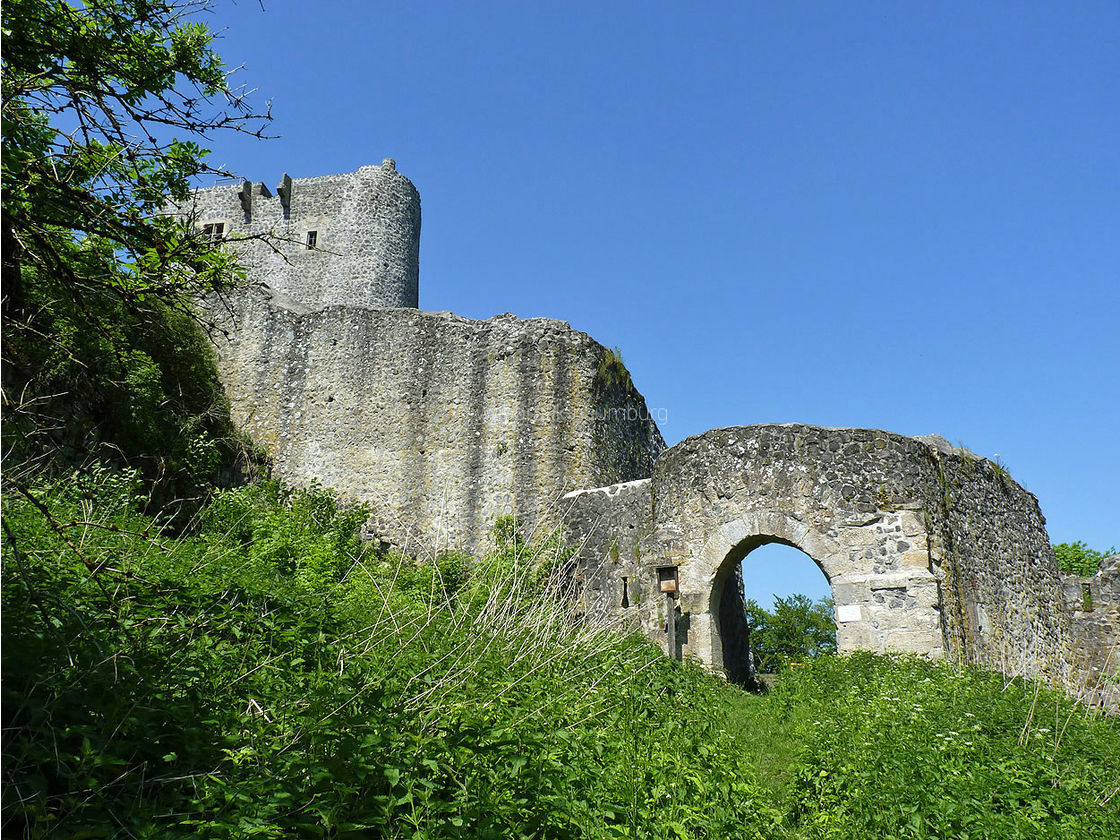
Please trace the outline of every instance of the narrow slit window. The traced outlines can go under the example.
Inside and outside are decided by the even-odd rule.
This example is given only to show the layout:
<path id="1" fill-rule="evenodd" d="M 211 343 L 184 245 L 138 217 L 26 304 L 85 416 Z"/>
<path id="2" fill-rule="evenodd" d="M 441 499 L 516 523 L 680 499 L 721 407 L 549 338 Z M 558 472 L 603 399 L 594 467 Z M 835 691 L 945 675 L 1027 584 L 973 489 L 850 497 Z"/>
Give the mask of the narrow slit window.
<path id="1" fill-rule="evenodd" d="M 311 250 L 315 248 L 317 244 L 317 231 L 312 230 L 307 232 L 306 241 L 306 249 Z"/>
<path id="2" fill-rule="evenodd" d="M 621 607 L 625 608 L 630 606 L 630 603 L 628 591 L 628 576 L 622 576 L 622 592 Z"/>

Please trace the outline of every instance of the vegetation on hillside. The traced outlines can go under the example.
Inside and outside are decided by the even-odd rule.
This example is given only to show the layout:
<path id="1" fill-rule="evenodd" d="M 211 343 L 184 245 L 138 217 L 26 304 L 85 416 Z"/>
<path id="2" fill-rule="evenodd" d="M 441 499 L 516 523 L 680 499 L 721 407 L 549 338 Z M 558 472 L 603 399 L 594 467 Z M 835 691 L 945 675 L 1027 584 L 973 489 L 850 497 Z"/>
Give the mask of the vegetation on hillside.
<path id="1" fill-rule="evenodd" d="M 1115 719 L 1096 717 L 1040 685 L 973 668 L 960 669 L 911 658 L 860 653 L 845 657 L 825 657 L 786 672 L 772 698 L 772 717 L 785 721 L 794 754 L 785 779 L 787 818 L 793 836 L 829 838 L 877 837 L 974 838 L 1111 837 L 1120 830 L 1120 732 Z"/>
<path id="2" fill-rule="evenodd" d="M 119 474 L 60 482 L 36 495 L 52 519 L 24 497 L 4 499 L 4 830 L 29 836 L 89 832 L 89 836 L 593 837 L 604 827 L 669 820 L 690 836 L 729 836 L 740 824 L 743 802 L 763 799 L 748 775 L 723 773 L 743 760 L 720 736 L 721 717 L 713 712 L 720 688 L 693 668 L 679 669 L 648 644 L 572 614 L 560 590 L 567 551 L 554 539 L 532 546 L 507 538 L 486 561 L 469 565 L 453 554 L 427 564 L 365 552 L 355 536 L 364 511 L 339 507 L 324 490 L 289 492 L 271 483 L 220 494 L 201 516 L 193 537 L 167 538 L 137 507 L 136 486 Z"/>
<path id="3" fill-rule="evenodd" d="M 904 658 L 822 657 L 789 672 L 766 698 L 748 695 L 691 665 L 669 662 L 647 640 L 619 634 L 574 612 L 562 596 L 567 549 L 555 537 L 529 546 L 502 528 L 497 552 L 478 563 L 453 554 L 425 563 L 367 551 L 355 536 L 365 511 L 340 505 L 324 490 L 289 491 L 272 482 L 221 493 L 201 512 L 190 536 L 169 537 L 148 514 L 135 475 L 104 471 L 40 486 L 31 497 L 7 494 L 3 512 L 3 831 L 11 836 L 508 838 L 949 837 L 1114 837 L 1119 830 L 1120 736 L 1117 726 L 1036 685 Z"/>
<path id="4" fill-rule="evenodd" d="M 206 4 L 187 0 L 6 0 L 3 6 L 4 471 L 2 573 L 3 756 L 0 831 L 14 837 L 417 838 L 1053 837 L 1110 838 L 1120 835 L 1120 736 L 1115 725 L 1038 686 L 903 658 L 823 656 L 783 676 L 774 694 L 756 698 L 574 611 L 565 587 L 568 550 L 557 536 L 526 545 L 512 522 L 498 523 L 495 552 L 479 560 L 448 553 L 427 562 L 371 552 L 357 537 L 366 513 L 317 488 L 295 491 L 272 482 L 214 491 L 236 475 L 238 443 L 191 302 L 195 295 L 224 289 L 239 276 L 230 251 L 158 212 L 206 168 L 200 146 L 164 136 L 253 126 L 210 46 L 210 33 L 187 18 Z M 600 378 L 629 387 L 620 356 L 608 354 Z"/>

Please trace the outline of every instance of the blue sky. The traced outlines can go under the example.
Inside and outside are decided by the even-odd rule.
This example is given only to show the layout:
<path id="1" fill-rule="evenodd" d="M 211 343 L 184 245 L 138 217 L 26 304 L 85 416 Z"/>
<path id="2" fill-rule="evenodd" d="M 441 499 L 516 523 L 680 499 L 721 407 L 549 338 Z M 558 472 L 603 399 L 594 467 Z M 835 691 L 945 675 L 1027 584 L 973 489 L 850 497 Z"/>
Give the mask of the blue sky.
<path id="1" fill-rule="evenodd" d="M 420 307 L 483 318 L 502 312 L 565 319 L 607 345 L 618 346 L 649 404 L 668 413 L 661 428 L 669 444 L 714 427 L 767 421 L 874 427 L 911 435 L 935 432 L 1005 464 L 1013 477 L 1038 496 L 1053 540 L 1120 546 L 1120 287 L 1120 3 L 1038 2 L 439 3 L 319 2 L 219 0 L 207 22 L 222 33 L 217 49 L 262 102 L 272 99 L 275 139 L 263 144 L 216 136 L 212 159 L 256 181 L 342 172 L 392 156 L 422 195 Z"/>

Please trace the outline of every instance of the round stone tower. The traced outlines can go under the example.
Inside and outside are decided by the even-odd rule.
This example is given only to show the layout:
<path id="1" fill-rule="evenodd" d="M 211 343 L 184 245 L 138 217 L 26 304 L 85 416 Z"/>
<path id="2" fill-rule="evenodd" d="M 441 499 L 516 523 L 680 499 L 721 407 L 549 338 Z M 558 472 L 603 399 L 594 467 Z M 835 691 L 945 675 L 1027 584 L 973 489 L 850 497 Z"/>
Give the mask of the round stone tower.
<path id="1" fill-rule="evenodd" d="M 236 245 L 251 282 L 259 283 L 301 308 L 319 309 L 334 305 L 374 308 L 418 308 L 418 275 L 421 216 L 419 193 L 409 179 L 397 172 L 392 158 L 379 165 L 364 166 L 354 173 L 295 179 L 285 174 L 273 193 L 264 183 L 246 181 L 197 191 L 192 212 L 201 228 Z"/>
<path id="2" fill-rule="evenodd" d="M 421 215 L 419 193 L 409 179 L 396 171 L 395 162 L 388 157 L 381 165 L 361 167 L 353 177 L 352 193 L 343 204 L 338 224 L 344 249 L 342 264 L 336 268 L 336 287 L 323 289 L 323 300 L 384 308 L 418 308 L 418 276 Z"/>

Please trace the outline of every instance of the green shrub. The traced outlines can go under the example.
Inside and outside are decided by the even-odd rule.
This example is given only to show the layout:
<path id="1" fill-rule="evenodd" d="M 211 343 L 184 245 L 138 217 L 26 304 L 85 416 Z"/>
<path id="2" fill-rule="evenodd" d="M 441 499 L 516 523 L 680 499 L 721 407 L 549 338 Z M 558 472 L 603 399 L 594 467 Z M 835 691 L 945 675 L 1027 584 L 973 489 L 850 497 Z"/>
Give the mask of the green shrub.
<path id="1" fill-rule="evenodd" d="M 764 673 L 775 672 L 785 665 L 837 652 L 836 628 L 831 597 L 815 601 L 802 594 L 794 594 L 787 597 L 775 597 L 773 610 L 767 610 L 752 599 L 747 600 L 746 607 L 750 649 L 759 670 Z"/>
<path id="2" fill-rule="evenodd" d="M 289 577 L 305 592 L 313 593 L 334 585 L 365 551 L 359 537 L 361 525 L 369 518 L 368 509 L 355 505 L 340 506 L 333 493 L 317 485 L 297 490 L 289 489 L 271 480 L 218 494 L 200 515 L 201 533 L 208 541 L 224 544 L 232 551 L 242 550 L 251 561 L 261 561 Z"/>
<path id="3" fill-rule="evenodd" d="M 56 476 L 96 462 L 135 472 L 147 487 L 152 512 L 182 528 L 215 486 L 230 486 L 255 457 L 230 420 L 228 401 L 219 382 L 213 350 L 204 331 L 187 312 L 154 301 L 137 311 L 111 296 L 75 302 L 58 290 L 62 282 L 52 278 L 28 284 L 25 303 L 37 313 L 34 325 L 22 331 L 14 329 L 4 334 L 5 386 L 3 439 L 6 471 L 20 472 L 25 467 Z"/>
<path id="4" fill-rule="evenodd" d="M 1059 569 L 1063 572 L 1088 577 L 1096 574 L 1102 560 L 1116 553 L 1116 547 L 1111 547 L 1106 551 L 1098 551 L 1091 548 L 1083 541 L 1078 541 L 1073 543 L 1059 543 L 1052 546 Z"/>

